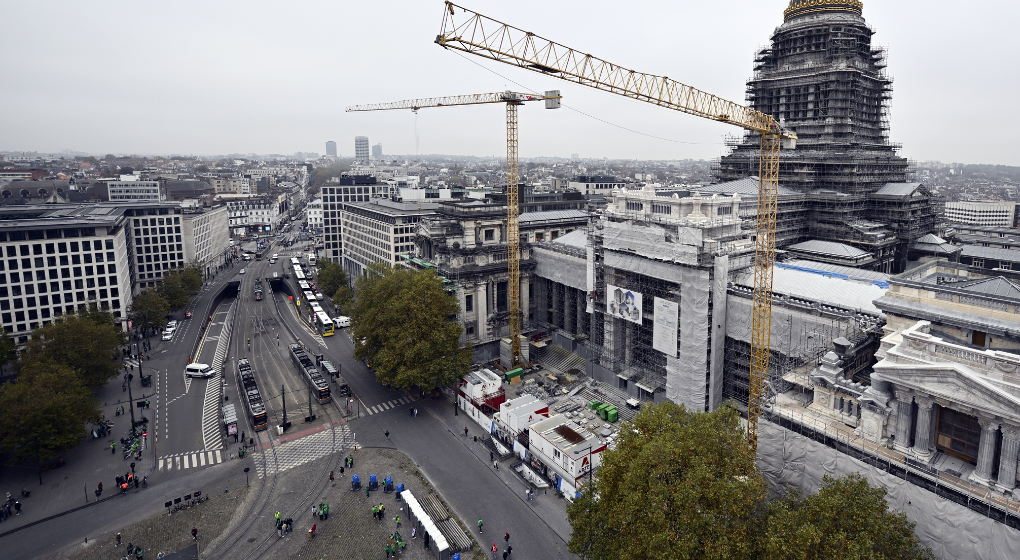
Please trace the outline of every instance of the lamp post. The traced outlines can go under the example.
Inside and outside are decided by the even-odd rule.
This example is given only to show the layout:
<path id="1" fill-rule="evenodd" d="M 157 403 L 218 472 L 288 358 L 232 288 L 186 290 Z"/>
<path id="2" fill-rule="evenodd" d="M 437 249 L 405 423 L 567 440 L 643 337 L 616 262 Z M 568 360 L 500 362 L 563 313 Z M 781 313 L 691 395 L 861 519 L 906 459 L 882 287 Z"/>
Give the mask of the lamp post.
<path id="1" fill-rule="evenodd" d="M 572 454 L 577 455 L 582 451 L 588 450 L 588 468 L 589 490 L 591 486 L 591 474 L 593 466 L 591 459 L 591 450 L 594 445 L 589 445 L 584 449 L 574 450 Z"/>

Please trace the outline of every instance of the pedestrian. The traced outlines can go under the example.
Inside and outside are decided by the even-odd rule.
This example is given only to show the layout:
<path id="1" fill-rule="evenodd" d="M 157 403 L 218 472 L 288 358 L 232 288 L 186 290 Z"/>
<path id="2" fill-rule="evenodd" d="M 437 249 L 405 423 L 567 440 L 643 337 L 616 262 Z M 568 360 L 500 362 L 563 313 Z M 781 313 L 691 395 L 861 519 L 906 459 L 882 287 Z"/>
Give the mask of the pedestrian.
<path id="1" fill-rule="evenodd" d="M 370 488 L 367 484 L 365 487 L 366 495 L 366 497 L 369 497 L 370 495 Z"/>
<path id="2" fill-rule="evenodd" d="M 509 559 L 512 559 L 512 545 L 507 544 L 506 552 L 507 554 Z"/>
<path id="3" fill-rule="evenodd" d="M 504 539 L 507 544 L 509 544 L 509 539 L 510 537 L 509 532 L 505 532 L 505 534 Z"/>
<path id="4" fill-rule="evenodd" d="M 313 524 L 310 530 L 309 529 L 309 534 L 311 538 L 315 538 L 317 525 L 313 523 Z"/>
<path id="5" fill-rule="evenodd" d="M 492 546 L 491 551 L 493 556 L 493 560 L 497 560 L 497 552 L 498 548 L 496 543 L 493 543 Z"/>
<path id="6" fill-rule="evenodd" d="M 198 532 L 197 528 L 193 526 L 191 533 L 192 536 L 194 541 L 196 542 L 198 541 L 197 536 Z"/>
<path id="7" fill-rule="evenodd" d="M 494 460 L 493 463 L 494 469 L 498 470 L 498 462 Z"/>
<path id="8" fill-rule="evenodd" d="M 468 427 L 465 426 L 464 431 L 465 438 L 468 434 Z"/>
<path id="9" fill-rule="evenodd" d="M 341 478 L 343 478 L 345 475 L 345 471 L 344 467 L 340 467 Z"/>
<path id="10" fill-rule="evenodd" d="M 398 530 L 401 526 L 401 519 L 399 515 L 395 517 L 396 522 L 396 526 Z"/>
<path id="11" fill-rule="evenodd" d="M 148 409 L 150 408 L 150 402 L 147 398 L 145 401 L 145 408 Z"/>
<path id="12" fill-rule="evenodd" d="M 502 556 L 503 560 L 507 560 L 508 558 L 508 552 L 505 550 L 504 549 Z"/>
<path id="13" fill-rule="evenodd" d="M 240 437 L 240 439 L 243 441 L 245 438 L 245 433 L 243 430 Z"/>
<path id="14" fill-rule="evenodd" d="M 349 465 L 352 469 L 354 465 L 354 462 L 353 455 L 350 455 L 349 458 Z"/>
<path id="15" fill-rule="evenodd" d="M 483 521 L 482 519 L 479 519 L 477 523 L 479 531 L 479 533 L 482 533 Z"/>
<path id="16" fill-rule="evenodd" d="M 387 429 L 384 433 L 385 436 L 388 440 L 389 436 L 389 432 Z"/>
<path id="17" fill-rule="evenodd" d="M 98 485 L 98 490 L 100 495 L 101 494 L 103 489 L 103 485 L 101 481 Z"/>
<path id="18" fill-rule="evenodd" d="M 491 450 L 490 453 L 490 461 L 494 461 L 494 454 Z"/>
<path id="19" fill-rule="evenodd" d="M 387 543 L 384 548 L 387 560 L 389 557 L 391 552 L 391 548 L 389 544 Z"/>
<path id="20" fill-rule="evenodd" d="M 121 545 L 122 536 L 121 533 L 117 533 L 115 539 L 116 537 L 116 541 L 115 546 L 118 547 Z"/>
<path id="21" fill-rule="evenodd" d="M 114 443 L 111 443 L 111 454 L 115 454 L 116 444 L 116 442 L 112 442 Z"/>
<path id="22" fill-rule="evenodd" d="M 378 506 L 373 506 L 372 509 L 373 519 L 378 519 Z"/>
<path id="23" fill-rule="evenodd" d="M 235 443 L 238 443 L 238 435 L 235 431 L 234 437 Z"/>
<path id="24" fill-rule="evenodd" d="M 133 480 L 135 489 L 138 489 L 139 483 L 139 481 L 136 476 Z"/>
<path id="25" fill-rule="evenodd" d="M 15 501 L 14 503 L 14 507 L 16 512 L 16 515 L 20 515 L 21 511 L 21 505 L 19 501 Z"/>
<path id="26" fill-rule="evenodd" d="M 334 472 L 330 470 L 329 479 L 331 482 L 335 480 L 334 477 Z"/>
<path id="27" fill-rule="evenodd" d="M 381 502 L 379 505 L 380 520 L 383 520 L 385 516 L 384 511 L 385 511 L 385 507 Z"/>
<path id="28" fill-rule="evenodd" d="M 416 539 L 416 527 L 412 527 L 412 540 Z"/>
<path id="29" fill-rule="evenodd" d="M 346 456 L 344 459 L 344 467 L 347 467 L 348 465 L 348 459 Z"/>

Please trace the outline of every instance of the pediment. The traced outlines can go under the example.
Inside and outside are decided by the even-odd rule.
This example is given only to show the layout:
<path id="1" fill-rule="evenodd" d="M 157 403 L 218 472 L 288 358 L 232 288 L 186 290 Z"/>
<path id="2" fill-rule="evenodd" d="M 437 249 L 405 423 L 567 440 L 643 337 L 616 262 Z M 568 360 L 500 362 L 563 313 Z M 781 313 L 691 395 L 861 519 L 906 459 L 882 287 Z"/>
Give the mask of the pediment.
<path id="1" fill-rule="evenodd" d="M 891 382 L 899 389 L 909 389 L 920 395 L 930 395 L 939 399 L 981 412 L 986 415 L 999 417 L 1020 423 L 1020 388 L 995 382 L 983 375 L 963 365 L 950 363 L 928 364 L 896 364 L 884 360 L 875 365 L 875 370 L 881 372 L 883 378 Z"/>

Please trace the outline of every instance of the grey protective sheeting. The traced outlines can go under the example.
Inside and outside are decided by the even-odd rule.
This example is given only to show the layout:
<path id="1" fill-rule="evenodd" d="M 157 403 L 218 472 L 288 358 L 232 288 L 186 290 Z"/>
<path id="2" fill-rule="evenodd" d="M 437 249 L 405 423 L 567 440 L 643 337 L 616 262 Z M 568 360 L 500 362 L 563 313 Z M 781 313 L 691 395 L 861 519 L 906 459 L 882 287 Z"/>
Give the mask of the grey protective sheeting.
<path id="1" fill-rule="evenodd" d="M 586 264 L 584 259 L 557 252 L 534 247 L 533 252 L 536 263 L 534 274 L 540 277 L 548 279 L 558 284 L 565 285 L 580 290 L 586 290 Z"/>
<path id="2" fill-rule="evenodd" d="M 729 267 L 729 256 L 723 255 L 715 257 L 715 265 L 712 284 L 712 315 L 709 320 L 712 331 L 710 362 L 709 391 L 709 411 L 715 410 L 722 402 L 723 388 L 726 327 L 727 301 L 727 283 Z"/>
<path id="3" fill-rule="evenodd" d="M 603 235 L 603 244 L 605 249 L 629 252 L 641 255 L 645 258 L 696 265 L 699 246 L 691 244 L 686 245 L 673 242 L 667 240 L 665 230 L 657 226 L 646 226 L 634 224 L 624 224 L 613 222 L 604 222 Z M 688 242 L 693 243 L 693 236 L 684 236 Z"/>
<path id="4" fill-rule="evenodd" d="M 633 272 L 668 282 L 680 283 L 680 266 L 644 258 L 640 256 L 625 253 L 621 253 L 607 250 L 604 254 L 604 260 L 606 267 Z"/>
<path id="5" fill-rule="evenodd" d="M 841 336 L 851 338 L 852 332 L 848 327 L 848 321 L 853 321 L 853 317 L 841 320 L 832 319 L 775 305 L 772 309 L 772 315 L 770 333 L 770 348 L 788 356 L 812 355 L 822 347 L 830 348 L 833 340 Z M 751 340 L 752 300 L 736 296 L 727 300 L 726 315 L 726 336 L 750 344 Z"/>
<path id="6" fill-rule="evenodd" d="M 698 411 L 706 410 L 706 383 L 708 351 L 709 320 L 708 313 L 710 282 L 709 271 L 687 268 L 682 268 L 681 273 L 680 324 L 680 341 L 677 360 L 678 370 L 672 377 L 674 382 L 670 383 L 671 371 L 669 367 L 671 358 L 667 357 L 667 395 L 672 401 Z"/>
<path id="7" fill-rule="evenodd" d="M 916 525 L 915 533 L 924 545 L 930 547 L 938 558 L 957 559 L 997 560 L 1020 557 L 1020 532 L 960 505 L 940 497 L 929 491 L 882 471 L 831 448 L 766 421 L 761 421 L 758 427 L 757 465 L 772 486 L 790 486 L 808 493 L 817 492 L 825 474 L 840 477 L 857 471 L 874 486 L 883 486 L 888 492 L 886 499 L 892 509 L 905 513 L 908 519 Z"/>

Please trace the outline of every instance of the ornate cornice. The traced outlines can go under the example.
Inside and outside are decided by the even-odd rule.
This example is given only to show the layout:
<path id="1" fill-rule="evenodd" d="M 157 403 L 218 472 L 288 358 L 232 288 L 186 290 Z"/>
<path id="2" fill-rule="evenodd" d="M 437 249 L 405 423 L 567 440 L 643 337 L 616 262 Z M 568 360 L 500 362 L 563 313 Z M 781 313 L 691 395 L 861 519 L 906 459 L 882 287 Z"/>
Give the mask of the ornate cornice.
<path id="1" fill-rule="evenodd" d="M 790 5 L 784 12 L 784 21 L 788 21 L 793 18 L 813 13 L 824 12 L 849 12 L 858 15 L 862 15 L 863 11 L 863 2 L 856 0 L 793 0 Z"/>

